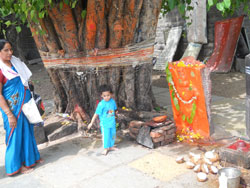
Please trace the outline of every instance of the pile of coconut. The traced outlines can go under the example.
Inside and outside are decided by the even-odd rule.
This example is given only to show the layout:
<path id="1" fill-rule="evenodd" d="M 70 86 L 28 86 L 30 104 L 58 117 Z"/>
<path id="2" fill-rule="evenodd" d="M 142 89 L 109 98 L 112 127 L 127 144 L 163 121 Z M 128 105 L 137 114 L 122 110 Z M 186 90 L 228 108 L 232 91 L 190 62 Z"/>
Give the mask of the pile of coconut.
<path id="1" fill-rule="evenodd" d="M 185 160 L 185 158 L 183 156 L 177 157 L 176 162 L 180 164 L 186 162 L 186 167 L 189 169 L 193 169 L 193 171 L 197 173 L 197 177 L 198 181 L 203 182 L 207 180 L 208 179 L 207 177 L 209 173 L 213 174 L 217 174 L 219 169 L 222 168 L 219 161 L 219 154 L 213 150 L 212 151 L 208 151 L 204 153 L 200 154 L 197 154 L 190 152 L 188 156 L 188 160 Z"/>

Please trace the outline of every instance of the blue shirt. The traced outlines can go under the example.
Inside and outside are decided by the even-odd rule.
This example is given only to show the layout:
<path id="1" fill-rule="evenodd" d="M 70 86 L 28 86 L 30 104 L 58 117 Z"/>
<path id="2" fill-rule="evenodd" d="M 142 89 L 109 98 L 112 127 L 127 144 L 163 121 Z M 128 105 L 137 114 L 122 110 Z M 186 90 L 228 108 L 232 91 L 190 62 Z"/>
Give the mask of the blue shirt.
<path id="1" fill-rule="evenodd" d="M 101 101 L 98 105 L 95 113 L 99 116 L 100 122 L 100 126 L 103 126 L 105 128 L 112 128 L 116 126 L 115 115 L 115 111 L 117 108 L 115 101 L 111 98 L 109 101 L 101 100 Z"/>

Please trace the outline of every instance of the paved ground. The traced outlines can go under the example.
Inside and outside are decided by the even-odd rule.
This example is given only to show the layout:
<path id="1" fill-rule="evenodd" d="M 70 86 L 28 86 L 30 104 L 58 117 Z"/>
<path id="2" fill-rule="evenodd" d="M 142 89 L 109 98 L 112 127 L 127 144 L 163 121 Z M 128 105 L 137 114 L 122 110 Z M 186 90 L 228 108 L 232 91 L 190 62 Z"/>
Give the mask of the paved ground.
<path id="1" fill-rule="evenodd" d="M 176 164 L 175 159 L 178 156 L 187 154 L 191 151 L 198 151 L 200 148 L 182 143 L 177 143 L 151 150 L 139 145 L 127 137 L 118 137 L 117 141 L 118 151 L 111 152 L 106 156 L 101 155 L 101 139 L 86 138 L 76 135 L 68 137 L 49 143 L 38 145 L 41 155 L 45 162 L 36 166 L 33 172 L 29 174 L 17 175 L 13 177 L 9 177 L 5 176 L 4 161 L 5 146 L 4 141 L 4 133 L 1 126 L 0 137 L 0 187 L 9 188 L 22 187 L 29 188 L 39 187 L 46 188 L 88 187 L 93 188 L 104 187 L 125 188 L 168 188 L 203 187 L 205 188 L 218 187 L 218 178 L 214 175 L 209 175 L 209 179 L 204 183 L 198 182 L 195 174 L 192 170 L 187 170 L 185 166 L 181 164 Z M 227 137 L 238 136 L 246 137 L 245 132 L 245 104 L 244 100 L 229 99 L 213 96 L 212 107 L 212 120 L 216 128 L 216 134 L 215 138 L 220 139 Z M 166 106 L 170 114 L 172 113 L 168 90 L 164 88 L 158 88 L 154 87 L 154 93 L 159 104 Z"/>

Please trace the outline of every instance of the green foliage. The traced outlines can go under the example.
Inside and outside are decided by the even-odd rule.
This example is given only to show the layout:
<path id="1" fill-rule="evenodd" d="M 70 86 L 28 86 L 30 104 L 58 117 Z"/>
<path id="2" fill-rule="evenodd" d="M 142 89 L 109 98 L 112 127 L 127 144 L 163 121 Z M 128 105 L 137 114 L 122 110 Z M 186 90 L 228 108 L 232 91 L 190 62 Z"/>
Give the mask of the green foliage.
<path id="1" fill-rule="evenodd" d="M 16 31 L 20 33 L 21 29 L 20 24 L 26 24 L 28 20 L 37 23 L 39 22 L 39 19 L 43 19 L 48 13 L 47 11 L 49 7 L 53 7 L 55 5 L 55 1 L 51 0 L 0 0 L 0 18 L 1 16 L 0 24 L 2 23 L 6 25 L 6 27 L 13 25 L 16 27 Z M 62 9 L 64 3 L 72 7 L 73 8 L 75 8 L 76 4 L 77 4 L 78 0 L 61 0 L 59 4 L 60 9 Z M 11 21 L 9 18 L 10 15 L 15 15 L 17 21 Z M 85 13 L 81 16 L 85 16 L 86 12 Z M 44 33 L 41 30 L 40 34 Z"/>
<path id="2" fill-rule="evenodd" d="M 250 10 L 249 6 L 250 2 L 249 0 L 207 0 L 207 8 L 208 12 L 211 8 L 211 7 L 215 7 L 220 11 L 222 15 L 226 16 L 227 15 L 231 15 L 237 10 L 241 7 L 243 7 L 243 9 L 244 13 L 249 15 L 250 17 Z M 176 8 L 177 8 L 182 16 L 182 17 L 186 18 L 185 16 L 185 12 L 189 10 L 192 10 L 193 8 L 191 4 L 191 0 L 163 0 L 162 3 L 162 13 L 165 14 L 170 11 Z"/>

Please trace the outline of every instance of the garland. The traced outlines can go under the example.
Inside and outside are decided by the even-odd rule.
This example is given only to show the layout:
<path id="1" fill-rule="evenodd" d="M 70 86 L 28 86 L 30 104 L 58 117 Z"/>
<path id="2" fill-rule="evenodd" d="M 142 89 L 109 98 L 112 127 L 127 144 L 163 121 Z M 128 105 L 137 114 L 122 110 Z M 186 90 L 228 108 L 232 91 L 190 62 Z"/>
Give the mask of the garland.
<path id="1" fill-rule="evenodd" d="M 193 121 L 194 117 L 196 113 L 196 105 L 195 101 L 197 98 L 198 97 L 194 96 L 189 100 L 188 101 L 183 99 L 182 98 L 178 92 L 175 86 L 172 78 L 172 74 L 167 65 L 166 70 L 166 78 L 168 82 L 170 85 L 169 89 L 173 91 L 171 94 L 172 99 L 174 104 L 177 111 L 180 111 L 179 101 L 180 101 L 185 104 L 189 104 L 193 102 L 192 106 L 192 110 L 190 116 L 191 117 L 187 117 L 186 115 L 181 112 L 183 121 L 187 120 L 187 121 L 190 125 Z M 190 89 L 192 89 L 191 87 Z"/>

